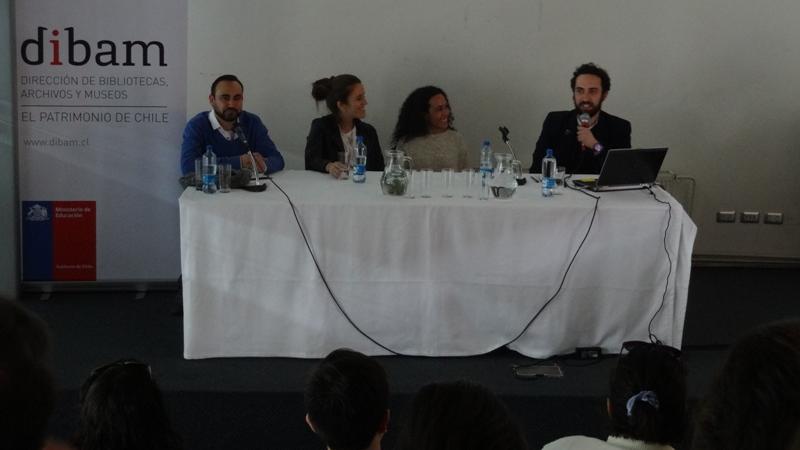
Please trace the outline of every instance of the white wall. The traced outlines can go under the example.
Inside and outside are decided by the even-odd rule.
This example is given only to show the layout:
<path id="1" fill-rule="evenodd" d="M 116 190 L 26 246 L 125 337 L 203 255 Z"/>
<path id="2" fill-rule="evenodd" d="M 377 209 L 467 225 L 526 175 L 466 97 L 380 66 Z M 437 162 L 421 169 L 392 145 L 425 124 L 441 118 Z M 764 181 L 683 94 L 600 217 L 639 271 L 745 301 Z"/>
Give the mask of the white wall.
<path id="1" fill-rule="evenodd" d="M 262 115 L 291 168 L 302 168 L 304 143 L 310 121 L 318 114 L 310 95 L 310 82 L 320 77 L 346 72 L 357 74 L 365 83 L 370 104 L 368 118 L 378 129 L 383 145 L 387 147 L 401 101 L 414 87 L 433 83 L 447 90 L 456 116 L 456 125 L 477 154 L 480 140 L 488 135 L 498 144 L 497 126 L 501 123 L 511 128 L 513 142 L 527 165 L 545 113 L 570 107 L 568 80 L 575 65 L 592 60 L 609 70 L 613 85 L 605 110 L 632 120 L 634 146 L 668 145 L 671 149 L 663 168 L 697 178 L 694 218 L 700 228 L 695 254 L 800 257 L 800 189 L 793 180 L 800 167 L 798 136 L 800 85 L 795 80 L 800 65 L 799 1 L 777 0 L 763 3 L 740 0 L 617 0 L 479 1 L 313 0 L 231 1 L 192 0 L 189 6 L 188 108 L 191 113 L 205 108 L 208 85 L 219 73 L 234 72 L 244 80 L 247 108 Z M 714 224 L 715 212 L 720 209 L 784 212 L 785 225 Z"/>

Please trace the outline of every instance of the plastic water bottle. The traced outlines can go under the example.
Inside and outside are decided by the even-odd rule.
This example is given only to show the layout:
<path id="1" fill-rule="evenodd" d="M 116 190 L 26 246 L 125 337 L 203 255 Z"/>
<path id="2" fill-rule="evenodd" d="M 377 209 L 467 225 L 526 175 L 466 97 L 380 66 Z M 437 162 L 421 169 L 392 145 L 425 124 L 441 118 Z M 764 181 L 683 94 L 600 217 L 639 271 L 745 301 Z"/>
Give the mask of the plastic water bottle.
<path id="1" fill-rule="evenodd" d="M 549 197 L 553 195 L 556 182 L 555 178 L 557 167 L 557 163 L 556 159 L 553 155 L 553 149 L 547 149 L 546 154 L 542 161 L 542 195 L 545 197 Z"/>
<path id="2" fill-rule="evenodd" d="M 217 191 L 216 179 L 217 171 L 217 159 L 210 144 L 206 147 L 206 151 L 203 155 L 202 162 L 203 185 L 202 189 L 204 193 L 212 194 Z"/>
<path id="3" fill-rule="evenodd" d="M 481 152 L 480 164 L 481 186 L 481 190 L 479 198 L 482 200 L 488 200 L 490 193 L 490 185 L 492 173 L 492 152 L 490 140 L 487 139 L 483 141 Z"/>
<path id="4" fill-rule="evenodd" d="M 354 150 L 354 159 L 352 169 L 352 179 L 354 183 L 364 183 L 366 179 L 366 171 L 367 149 L 363 141 L 363 136 L 356 136 L 356 144 Z"/>

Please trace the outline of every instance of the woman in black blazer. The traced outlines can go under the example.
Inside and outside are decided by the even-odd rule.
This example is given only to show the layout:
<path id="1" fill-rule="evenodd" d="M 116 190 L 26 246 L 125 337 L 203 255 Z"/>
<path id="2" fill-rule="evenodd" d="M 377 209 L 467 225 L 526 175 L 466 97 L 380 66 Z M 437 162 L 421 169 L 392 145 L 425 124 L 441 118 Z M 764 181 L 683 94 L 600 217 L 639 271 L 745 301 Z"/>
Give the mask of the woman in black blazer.
<path id="1" fill-rule="evenodd" d="M 367 149 L 367 171 L 383 171 L 384 161 L 376 130 L 370 125 L 362 121 L 366 114 L 365 108 L 367 104 L 364 88 L 360 80 L 354 75 L 345 74 L 318 80 L 312 84 L 312 97 L 318 102 L 324 100 L 331 114 L 312 120 L 305 150 L 305 169 L 328 173 L 337 178 L 348 170 L 347 166 L 339 161 L 338 154 L 345 152 L 346 148 L 352 149 L 355 145 L 356 136 L 362 136 Z"/>

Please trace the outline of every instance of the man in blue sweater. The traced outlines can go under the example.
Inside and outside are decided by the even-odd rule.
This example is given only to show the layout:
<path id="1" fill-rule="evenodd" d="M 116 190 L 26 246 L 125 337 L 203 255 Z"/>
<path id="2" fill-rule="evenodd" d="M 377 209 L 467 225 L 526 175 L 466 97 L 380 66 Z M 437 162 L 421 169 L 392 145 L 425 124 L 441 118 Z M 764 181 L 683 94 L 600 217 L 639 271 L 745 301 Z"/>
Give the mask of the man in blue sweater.
<path id="1" fill-rule="evenodd" d="M 269 136 L 267 129 L 258 116 L 242 110 L 243 104 L 243 85 L 235 75 L 222 75 L 212 83 L 209 98 L 211 111 L 199 113 L 189 120 L 184 130 L 181 151 L 181 170 L 183 175 L 194 172 L 194 161 L 206 151 L 206 146 L 211 145 L 220 164 L 229 163 L 234 169 L 245 168 L 253 169 L 253 160 L 255 160 L 256 168 L 260 173 L 273 173 L 284 169 L 284 159 Z M 237 134 L 236 127 L 240 127 L 246 139 L 247 145 Z M 248 149 L 252 151 L 253 159 L 246 153 Z"/>

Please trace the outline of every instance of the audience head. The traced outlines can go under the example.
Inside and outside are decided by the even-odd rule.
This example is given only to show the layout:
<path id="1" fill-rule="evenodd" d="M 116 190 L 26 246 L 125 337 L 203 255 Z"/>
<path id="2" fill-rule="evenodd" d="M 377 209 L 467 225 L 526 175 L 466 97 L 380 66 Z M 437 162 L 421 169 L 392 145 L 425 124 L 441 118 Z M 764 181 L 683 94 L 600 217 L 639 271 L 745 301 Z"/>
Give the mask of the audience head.
<path id="1" fill-rule="evenodd" d="M 305 390 L 306 421 L 311 428 L 331 450 L 363 450 L 379 442 L 387 428 L 389 417 L 388 405 L 389 393 L 387 377 L 383 368 L 374 360 L 363 354 L 347 349 L 339 349 L 330 353 L 311 374 Z"/>
<path id="2" fill-rule="evenodd" d="M 693 448 L 703 450 L 739 449 L 744 450 L 786 450 L 800 446 L 800 319 L 766 325 L 756 330 L 735 344 L 701 407 L 694 434 Z"/>
<path id="3" fill-rule="evenodd" d="M 403 450 L 522 450 L 528 448 L 519 426 L 512 418 L 505 405 L 487 388 L 467 381 L 457 381 L 430 384 L 422 388 L 414 399 L 409 419 L 404 426 L 396 449 Z"/>
<path id="4" fill-rule="evenodd" d="M 47 363 L 49 356 L 49 335 L 46 326 L 42 320 L 24 308 L 16 301 L 0 299 L 0 447 L 18 450 L 30 450 L 42 448 L 48 420 L 53 408 L 54 398 L 54 387 L 51 372 Z"/>
<path id="5" fill-rule="evenodd" d="M 362 119 L 366 116 L 366 112 L 365 108 L 367 104 L 364 87 L 360 79 L 353 75 L 349 74 L 343 74 L 322 79 L 315 81 L 312 85 L 312 97 L 318 102 L 324 101 L 329 110 L 340 120 Z"/>
<path id="6" fill-rule="evenodd" d="M 453 117 L 447 95 L 442 89 L 434 86 L 426 86 L 414 90 L 406 99 L 402 105 L 392 139 L 392 145 L 402 144 L 415 138 L 452 129 Z"/>
<path id="7" fill-rule="evenodd" d="M 243 85 L 239 79 L 234 75 L 227 74 L 219 77 L 212 82 L 209 98 L 209 102 L 219 120 L 227 122 L 234 122 L 243 110 Z"/>
<path id="8" fill-rule="evenodd" d="M 680 359 L 680 351 L 674 348 L 662 345 L 642 342 L 629 342 L 624 344 L 616 367 L 611 376 L 608 406 L 611 423 L 611 435 L 660 444 L 671 444 L 683 441 L 686 419 L 686 377 L 685 368 Z"/>
<path id="9" fill-rule="evenodd" d="M 152 376 L 150 367 L 144 363 L 130 359 L 120 360 L 93 370 L 81 388 L 81 401 L 79 427 L 75 445 L 82 450 L 167 450 L 180 448 L 179 439 L 172 429 L 163 402 L 161 393 Z"/>

